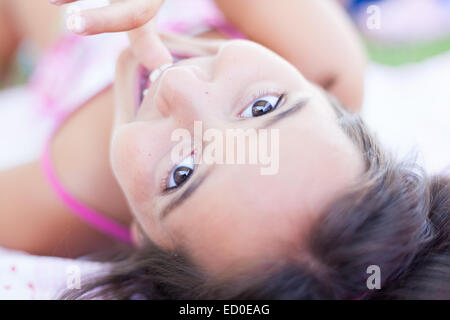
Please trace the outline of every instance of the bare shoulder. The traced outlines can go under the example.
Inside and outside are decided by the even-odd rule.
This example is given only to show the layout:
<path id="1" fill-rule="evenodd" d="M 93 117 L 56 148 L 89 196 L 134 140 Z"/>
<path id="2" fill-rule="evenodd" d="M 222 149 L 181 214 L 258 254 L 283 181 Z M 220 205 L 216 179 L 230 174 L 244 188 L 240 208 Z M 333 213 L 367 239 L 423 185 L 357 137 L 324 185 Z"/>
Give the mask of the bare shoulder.
<path id="1" fill-rule="evenodd" d="M 0 213 L 0 245 L 8 248 L 26 251 L 33 254 L 75 257 L 113 245 L 113 241 L 85 223 L 68 210 L 52 189 L 44 174 L 40 161 L 36 160 L 31 162 L 0 172 L 0 202 L 2 206 Z M 100 93 L 84 105 L 63 124 L 51 142 L 51 157 L 53 165 L 60 182 L 71 194 L 84 203 L 115 220 L 128 225 L 130 217 L 126 203 L 109 167 L 109 136 L 111 132 L 113 95 L 112 90 L 108 89 Z"/>

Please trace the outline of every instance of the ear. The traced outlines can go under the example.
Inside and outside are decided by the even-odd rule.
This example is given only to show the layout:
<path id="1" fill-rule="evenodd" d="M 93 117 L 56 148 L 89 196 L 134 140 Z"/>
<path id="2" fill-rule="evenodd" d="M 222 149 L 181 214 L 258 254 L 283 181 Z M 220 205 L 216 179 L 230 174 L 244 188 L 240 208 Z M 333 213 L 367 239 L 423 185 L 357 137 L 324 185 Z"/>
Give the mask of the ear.
<path id="1" fill-rule="evenodd" d="M 134 218 L 132 222 L 131 221 L 130 229 L 131 237 L 134 245 L 139 248 L 142 247 L 143 243 L 143 237 L 142 232 L 136 220 Z"/>

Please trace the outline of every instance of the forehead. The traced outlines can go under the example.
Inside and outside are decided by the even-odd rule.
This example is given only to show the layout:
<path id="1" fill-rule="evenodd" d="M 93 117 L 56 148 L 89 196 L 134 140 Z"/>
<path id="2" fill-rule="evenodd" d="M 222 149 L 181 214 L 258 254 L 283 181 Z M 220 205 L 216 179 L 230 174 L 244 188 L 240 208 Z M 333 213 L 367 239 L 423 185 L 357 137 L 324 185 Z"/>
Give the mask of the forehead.
<path id="1" fill-rule="evenodd" d="M 279 248 L 288 243 L 298 245 L 302 236 L 319 212 L 357 178 L 362 169 L 361 157 L 349 139 L 338 126 L 332 112 L 327 111 L 328 106 L 323 106 L 320 100 L 313 102 L 292 118 L 279 123 L 279 171 L 272 175 L 261 175 L 259 165 L 216 165 L 201 187 L 181 206 L 168 217 L 167 225 L 168 231 L 180 235 L 192 253 L 205 265 L 209 266 L 213 269 L 232 261 L 253 259 L 263 252 L 266 257 L 271 253 L 280 252 Z"/>

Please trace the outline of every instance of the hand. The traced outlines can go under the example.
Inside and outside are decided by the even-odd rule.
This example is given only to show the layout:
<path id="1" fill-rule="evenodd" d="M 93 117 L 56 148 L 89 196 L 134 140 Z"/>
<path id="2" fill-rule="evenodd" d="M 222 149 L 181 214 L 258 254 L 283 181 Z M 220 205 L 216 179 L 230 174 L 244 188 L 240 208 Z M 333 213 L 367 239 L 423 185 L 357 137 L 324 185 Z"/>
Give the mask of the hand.
<path id="1" fill-rule="evenodd" d="M 172 62 L 172 58 L 168 50 L 161 41 L 157 32 L 155 23 L 152 19 L 156 14 L 164 0 L 111 0 L 111 4 L 101 8 L 89 9 L 81 11 L 76 9 L 72 9 L 67 20 L 67 26 L 73 32 L 80 35 L 91 35 L 108 32 L 117 32 L 128 31 L 131 47 L 134 53 L 143 65 L 150 69 L 154 69 L 168 62 Z M 49 0 L 52 4 L 61 5 L 76 2 L 79 0 Z"/>

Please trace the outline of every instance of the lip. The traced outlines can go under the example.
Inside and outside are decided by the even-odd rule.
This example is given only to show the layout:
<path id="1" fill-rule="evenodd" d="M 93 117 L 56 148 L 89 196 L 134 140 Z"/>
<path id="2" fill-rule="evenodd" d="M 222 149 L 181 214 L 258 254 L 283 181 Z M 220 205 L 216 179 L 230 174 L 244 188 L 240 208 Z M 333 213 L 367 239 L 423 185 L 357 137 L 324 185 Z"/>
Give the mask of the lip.
<path id="1" fill-rule="evenodd" d="M 137 97 L 138 75 L 140 70 L 139 63 L 132 52 L 130 48 L 126 48 L 119 56 L 116 64 L 116 68 L 114 84 L 115 98 L 114 104 L 115 112 L 115 125 L 127 123 L 133 120 L 136 114 L 135 107 L 137 103 Z"/>

